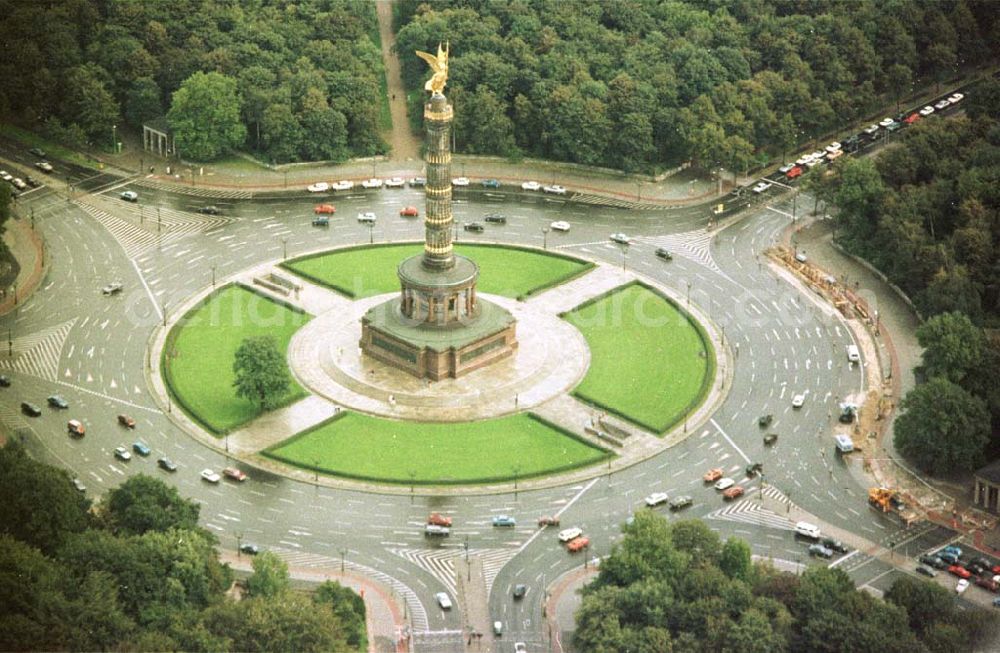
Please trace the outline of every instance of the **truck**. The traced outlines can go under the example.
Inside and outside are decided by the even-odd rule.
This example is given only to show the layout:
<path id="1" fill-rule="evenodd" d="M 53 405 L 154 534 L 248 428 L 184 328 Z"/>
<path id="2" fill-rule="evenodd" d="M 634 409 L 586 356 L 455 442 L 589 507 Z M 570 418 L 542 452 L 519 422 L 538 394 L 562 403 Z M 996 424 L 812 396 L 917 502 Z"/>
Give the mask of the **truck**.
<path id="1" fill-rule="evenodd" d="M 917 519 L 916 513 L 912 510 L 908 508 L 899 495 L 897 491 L 887 488 L 875 487 L 869 489 L 868 496 L 868 501 L 870 506 L 886 514 L 893 513 L 897 515 L 902 522 L 908 526 Z"/>

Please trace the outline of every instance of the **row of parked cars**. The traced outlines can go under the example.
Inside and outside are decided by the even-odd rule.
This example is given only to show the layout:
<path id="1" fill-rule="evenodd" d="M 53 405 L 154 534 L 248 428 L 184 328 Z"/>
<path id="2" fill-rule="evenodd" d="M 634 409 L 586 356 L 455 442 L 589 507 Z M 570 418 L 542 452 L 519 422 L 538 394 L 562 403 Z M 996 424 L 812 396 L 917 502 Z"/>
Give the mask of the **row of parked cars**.
<path id="1" fill-rule="evenodd" d="M 937 576 L 935 570 L 944 570 L 960 579 L 955 589 L 959 593 L 963 593 L 971 583 L 995 593 L 1000 592 L 1000 564 L 997 564 L 982 556 L 976 556 L 966 560 L 962 559 L 963 551 L 959 546 L 949 545 L 932 554 L 924 554 L 919 557 L 920 564 L 915 571 L 920 574 L 929 577 Z M 1000 606 L 1000 597 L 994 601 L 994 605 Z"/>

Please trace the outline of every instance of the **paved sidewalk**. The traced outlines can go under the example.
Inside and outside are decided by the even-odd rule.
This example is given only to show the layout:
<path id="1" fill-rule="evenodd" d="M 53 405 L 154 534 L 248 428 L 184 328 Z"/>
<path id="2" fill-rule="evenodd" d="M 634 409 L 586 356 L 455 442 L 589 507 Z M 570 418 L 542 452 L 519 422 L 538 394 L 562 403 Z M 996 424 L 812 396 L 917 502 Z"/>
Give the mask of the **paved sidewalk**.
<path id="1" fill-rule="evenodd" d="M 16 309 L 25 299 L 31 295 L 44 279 L 46 268 L 44 257 L 44 244 L 38 234 L 32 230 L 28 218 L 15 219 L 13 215 L 6 223 L 6 230 L 3 237 L 5 242 L 20 266 L 17 276 L 11 287 L 3 290 L 0 296 L 0 315 L 6 314 Z"/>

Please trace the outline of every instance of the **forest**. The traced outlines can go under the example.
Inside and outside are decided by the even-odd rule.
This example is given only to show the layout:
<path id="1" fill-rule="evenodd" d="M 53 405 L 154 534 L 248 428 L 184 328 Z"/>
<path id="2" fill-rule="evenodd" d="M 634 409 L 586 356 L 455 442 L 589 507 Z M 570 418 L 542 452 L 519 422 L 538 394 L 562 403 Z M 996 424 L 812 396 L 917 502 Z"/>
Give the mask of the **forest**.
<path id="1" fill-rule="evenodd" d="M 142 122 L 169 114 L 182 87 L 188 104 L 168 118 L 178 132 L 178 148 L 187 158 L 212 159 L 231 149 L 245 149 L 268 161 L 335 160 L 372 155 L 384 150 L 378 123 L 384 94 L 381 55 L 374 4 L 363 0 L 171 0 L 167 2 L 136 2 L 124 0 L 58 0 L 46 1 L 0 0 L 0 38 L 6 54 L 0 61 L 0 114 L 10 121 L 70 145 L 96 144 L 110 149 L 114 125 L 140 129 Z M 183 130 L 193 119 L 213 126 L 192 136 Z"/>
<path id="2" fill-rule="evenodd" d="M 583 601 L 576 614 L 575 650 L 591 653 L 714 653 L 720 651 L 747 653 L 840 653 L 846 651 L 893 653 L 952 653 L 975 650 L 996 635 L 997 619 L 978 608 L 958 610 L 950 591 L 936 584 L 903 573 L 880 600 L 857 588 L 843 570 L 822 565 L 809 566 L 800 574 L 778 571 L 765 561 L 753 562 L 749 544 L 735 537 L 722 542 L 717 534 L 700 520 L 669 521 L 652 510 L 637 511 L 633 523 L 624 527 L 625 537 L 601 563 L 599 575 L 582 590 Z"/>
<path id="3" fill-rule="evenodd" d="M 448 95 L 456 107 L 456 146 L 461 153 L 535 157 L 636 171 L 656 170 L 690 160 L 702 167 L 742 172 L 784 155 L 795 147 L 884 112 L 919 87 L 932 86 L 955 76 L 960 69 L 996 56 L 1000 43 L 999 14 L 991 0 L 831 0 L 816 2 L 757 0 L 575 0 L 570 4 L 556 0 L 445 0 L 433 2 L 401 0 L 397 17 L 397 51 L 432 50 L 439 41 L 451 43 Z M 414 57 L 400 56 L 404 83 L 410 90 L 410 116 L 419 117 L 426 66 Z"/>
<path id="4" fill-rule="evenodd" d="M 175 488 L 147 475 L 135 475 L 105 495 L 96 507 L 74 486 L 67 471 L 32 460 L 17 441 L 0 448 L 0 591 L 0 651 L 315 651 L 353 653 L 364 650 L 365 612 L 364 600 L 350 589 L 328 580 L 310 596 L 291 589 L 285 563 L 269 551 L 253 558 L 253 573 L 245 582 L 241 601 L 227 595 L 235 577 L 230 567 L 219 562 L 217 537 L 198 525 L 200 504 L 180 497 Z"/>

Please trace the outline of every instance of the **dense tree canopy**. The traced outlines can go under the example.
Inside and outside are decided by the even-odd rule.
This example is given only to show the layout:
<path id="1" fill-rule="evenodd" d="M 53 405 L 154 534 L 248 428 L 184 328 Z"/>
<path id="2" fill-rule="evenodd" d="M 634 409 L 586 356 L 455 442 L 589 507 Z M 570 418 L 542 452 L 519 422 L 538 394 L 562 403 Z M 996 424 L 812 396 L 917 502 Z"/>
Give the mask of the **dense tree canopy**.
<path id="1" fill-rule="evenodd" d="M 0 62 L 0 114 L 31 127 L 41 127 L 56 139 L 111 145 L 113 126 L 123 119 L 134 129 L 177 103 L 176 92 L 193 76 L 210 73 L 237 80 L 237 99 L 221 102 L 217 110 L 227 112 L 224 134 L 200 122 L 178 122 L 180 155 L 196 159 L 214 156 L 221 148 L 208 147 L 214 140 L 259 151 L 265 158 L 284 161 L 312 158 L 342 159 L 349 156 L 369 156 L 385 148 L 378 134 L 382 65 L 377 37 L 374 3 L 363 0 L 322 0 L 235 2 L 220 0 L 172 0 L 168 2 L 134 2 L 130 0 L 61 0 L 57 2 L 0 1 L 0 39 L 8 54 Z M 287 113 L 297 138 L 289 143 L 270 138 L 276 149 L 264 146 L 263 112 L 274 105 Z M 239 130 L 230 125 L 229 113 L 237 110 Z"/>
<path id="2" fill-rule="evenodd" d="M 997 48 L 997 14 L 988 0 L 957 0 L 947 3 L 889 3 L 873 0 L 778 3 L 767 0 L 729 2 L 620 0 L 543 0 L 499 2 L 488 0 L 402 0 L 397 16 L 397 45 L 405 84 L 415 91 L 422 89 L 428 68 L 411 52 L 433 50 L 439 42 L 450 41 L 449 91 L 458 113 L 456 145 L 460 151 L 514 155 L 518 153 L 633 170 L 646 169 L 691 159 L 704 166 L 743 170 L 753 163 L 780 155 L 795 144 L 844 127 L 900 99 L 919 84 L 929 85 L 953 77 L 960 62 L 980 61 L 989 47 Z M 419 115 L 422 92 L 410 99 L 413 115 Z"/>
<path id="3" fill-rule="evenodd" d="M 5 511 L 0 517 L 0 650 L 167 651 L 358 651 L 365 624 L 365 603 L 350 590 L 328 582 L 311 598 L 288 589 L 287 568 L 272 554 L 263 554 L 249 585 L 263 589 L 244 601 L 235 601 L 225 596 L 233 581 L 232 571 L 218 560 L 216 537 L 197 526 L 197 507 L 158 480 L 139 475 L 110 491 L 99 507 L 97 520 L 87 519 L 88 503 L 72 485 L 66 472 L 30 460 L 16 444 L 0 449 L 0 473 Z"/>
<path id="4" fill-rule="evenodd" d="M 286 359 L 279 349 L 274 339 L 269 336 L 259 336 L 243 340 L 235 353 L 233 369 L 235 375 L 234 386 L 236 396 L 258 403 L 262 410 L 275 406 L 288 389 L 291 382 Z"/>
<path id="5" fill-rule="evenodd" d="M 599 575 L 582 590 L 583 601 L 576 615 L 577 629 L 573 640 L 577 650 L 600 653 L 643 652 L 653 653 L 729 651 L 771 653 L 806 651 L 837 653 L 844 651 L 879 651 L 883 653 L 925 653 L 929 651 L 970 651 L 995 631 L 996 621 L 983 612 L 959 613 L 943 588 L 905 576 L 888 594 L 885 602 L 857 589 L 844 571 L 821 566 L 810 567 L 801 577 L 751 563 L 749 544 L 733 538 L 722 544 L 716 534 L 699 521 L 668 522 L 654 511 L 641 511 L 625 529 L 625 537 L 602 563 Z M 947 649 L 940 646 L 949 630 L 965 628 L 973 620 L 977 625 L 951 639 Z"/>

